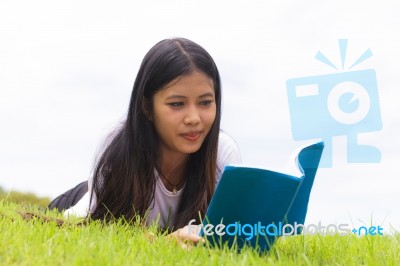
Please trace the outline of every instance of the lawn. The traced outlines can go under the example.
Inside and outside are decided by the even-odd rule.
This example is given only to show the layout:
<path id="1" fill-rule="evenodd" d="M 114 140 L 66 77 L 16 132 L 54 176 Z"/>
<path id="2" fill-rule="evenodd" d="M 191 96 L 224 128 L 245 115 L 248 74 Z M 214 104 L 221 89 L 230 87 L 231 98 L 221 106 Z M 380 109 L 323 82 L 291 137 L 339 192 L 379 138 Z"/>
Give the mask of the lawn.
<path id="1" fill-rule="evenodd" d="M 45 212 L 33 207 L 29 208 L 25 206 L 1 200 L 0 205 L 0 265 L 400 265 L 400 234 L 379 236 L 380 235 L 358 237 L 354 235 L 340 236 L 302 235 L 280 238 L 268 253 L 259 254 L 251 248 L 245 248 L 239 253 L 227 248 L 219 249 L 210 247 L 206 244 L 201 244 L 188 249 L 184 249 L 177 245 L 174 240 L 168 238 L 154 227 L 142 227 L 139 220 L 133 225 L 129 225 L 121 220 L 105 225 L 99 222 L 82 223 L 81 220 L 70 218 L 61 225 L 62 214 L 55 212 Z"/>

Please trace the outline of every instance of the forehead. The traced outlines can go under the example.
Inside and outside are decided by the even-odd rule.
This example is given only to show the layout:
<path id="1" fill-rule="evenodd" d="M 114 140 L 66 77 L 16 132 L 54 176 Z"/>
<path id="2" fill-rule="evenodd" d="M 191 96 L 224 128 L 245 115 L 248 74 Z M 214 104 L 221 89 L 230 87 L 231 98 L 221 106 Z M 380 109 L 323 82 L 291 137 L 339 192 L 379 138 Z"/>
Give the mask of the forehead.
<path id="1" fill-rule="evenodd" d="M 187 75 L 181 76 L 177 78 L 169 83 L 156 93 L 162 95 L 177 94 L 181 94 L 185 95 L 201 93 L 214 93 L 214 84 L 213 80 L 206 75 L 201 72 L 195 71 Z"/>

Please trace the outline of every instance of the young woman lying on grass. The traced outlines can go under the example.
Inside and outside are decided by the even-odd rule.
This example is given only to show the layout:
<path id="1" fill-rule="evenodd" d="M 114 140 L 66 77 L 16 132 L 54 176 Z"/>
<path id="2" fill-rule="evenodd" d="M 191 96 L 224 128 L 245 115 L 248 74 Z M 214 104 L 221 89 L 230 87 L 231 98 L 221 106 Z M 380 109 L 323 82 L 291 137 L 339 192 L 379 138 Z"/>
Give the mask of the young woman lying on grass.
<path id="1" fill-rule="evenodd" d="M 188 231 L 186 225 L 193 219 L 200 223 L 199 216 L 203 217 L 226 164 L 240 163 L 240 154 L 234 141 L 225 133 L 220 130 L 221 108 L 221 88 L 219 72 L 212 58 L 204 48 L 187 39 L 176 38 L 163 40 L 150 49 L 143 59 L 134 84 L 126 120 L 109 138 L 95 165 L 93 176 L 73 189 L 58 197 L 50 204 L 50 208 L 66 209 L 66 214 L 88 216 L 92 219 L 109 219 L 123 217 L 130 221 L 136 215 L 144 217 L 147 224 L 157 222 L 160 227 L 170 230 L 178 242 L 199 242 L 202 238 Z"/>

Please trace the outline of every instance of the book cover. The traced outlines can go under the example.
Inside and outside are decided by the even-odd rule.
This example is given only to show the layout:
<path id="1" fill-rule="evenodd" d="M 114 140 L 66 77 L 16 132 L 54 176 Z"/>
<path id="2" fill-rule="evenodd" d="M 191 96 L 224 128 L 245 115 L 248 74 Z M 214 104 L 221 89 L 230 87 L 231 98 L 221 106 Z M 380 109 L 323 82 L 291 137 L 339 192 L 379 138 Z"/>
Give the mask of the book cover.
<path id="1" fill-rule="evenodd" d="M 236 243 L 240 250 L 245 244 L 257 248 L 262 252 L 269 249 L 277 237 L 281 236 L 286 224 L 302 224 L 305 220 L 310 193 L 324 146 L 323 141 L 301 148 L 294 157 L 297 173 L 287 173 L 265 169 L 244 166 L 226 166 L 218 186 L 209 205 L 206 215 L 201 226 L 201 234 L 210 244 L 219 246 L 226 245 L 230 247 Z"/>

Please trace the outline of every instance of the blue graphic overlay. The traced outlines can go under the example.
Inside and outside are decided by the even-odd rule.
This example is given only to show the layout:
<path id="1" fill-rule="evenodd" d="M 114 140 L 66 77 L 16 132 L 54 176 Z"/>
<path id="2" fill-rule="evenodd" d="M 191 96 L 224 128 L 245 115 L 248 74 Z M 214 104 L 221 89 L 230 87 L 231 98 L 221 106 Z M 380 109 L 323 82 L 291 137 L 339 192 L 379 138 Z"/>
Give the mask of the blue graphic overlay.
<path id="1" fill-rule="evenodd" d="M 376 147 L 358 144 L 357 134 L 367 132 L 374 132 L 382 129 L 378 90 L 375 69 L 366 70 L 352 71 L 297 78 L 287 80 L 287 92 L 291 119 L 292 135 L 295 140 L 303 140 L 321 138 L 325 143 L 325 149 L 320 163 L 320 167 L 332 167 L 332 136 L 347 136 L 347 163 L 379 163 L 381 159 L 381 153 Z M 344 70 L 347 48 L 347 40 L 339 40 L 339 46 L 342 66 Z M 333 68 L 338 69 L 324 54 L 318 51 L 316 55 L 316 59 Z M 373 55 L 369 48 L 352 64 L 350 68 L 354 67 Z"/>

